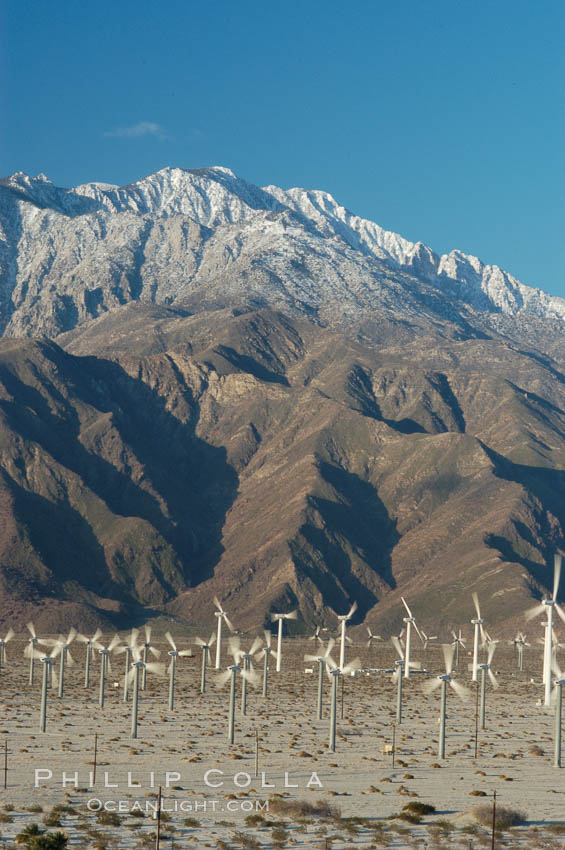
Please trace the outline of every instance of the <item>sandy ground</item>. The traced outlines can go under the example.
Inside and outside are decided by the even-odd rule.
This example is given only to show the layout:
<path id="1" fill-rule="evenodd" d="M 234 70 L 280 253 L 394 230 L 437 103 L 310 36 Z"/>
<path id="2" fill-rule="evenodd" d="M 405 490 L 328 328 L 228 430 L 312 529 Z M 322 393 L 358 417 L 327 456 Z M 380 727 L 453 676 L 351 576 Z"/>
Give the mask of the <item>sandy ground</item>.
<path id="1" fill-rule="evenodd" d="M 23 657 L 24 637 L 18 635 L 8 646 L 8 665 L 0 674 L 0 847 L 7 846 L 26 823 L 41 822 L 55 805 L 68 807 L 58 815 L 72 847 L 155 847 L 155 821 L 150 816 L 159 784 L 163 789 L 163 847 L 217 846 L 306 847 L 490 847 L 486 829 L 475 830 L 471 808 L 491 800 L 496 789 L 499 804 L 524 811 L 529 823 L 500 837 L 498 847 L 565 847 L 565 772 L 553 767 L 553 714 L 541 706 L 541 650 L 531 649 L 527 658 L 528 672 L 518 673 L 512 649 L 500 649 L 494 659 L 501 687 L 487 692 L 487 731 L 479 733 L 479 755 L 475 760 L 475 698 L 462 703 L 451 689 L 448 694 L 447 759 L 440 764 L 437 753 L 439 690 L 426 697 L 421 688 L 426 675 L 418 673 L 404 683 L 404 718 L 396 733 L 395 767 L 384 748 L 392 743 L 396 687 L 387 673 L 371 672 L 343 679 L 343 720 L 338 702 L 337 752 L 328 750 L 330 682 L 325 682 L 324 720 L 316 720 L 317 671 L 308 674 L 302 654 L 313 651 L 312 641 L 285 640 L 283 671 L 277 675 L 271 662 L 269 698 L 263 699 L 260 686 L 249 689 L 247 716 L 241 716 L 238 680 L 235 745 L 227 745 L 228 684 L 220 691 L 214 685 L 217 673 L 209 668 L 207 693 L 200 695 L 200 649 L 193 659 L 178 660 L 175 711 L 168 712 L 168 677 L 148 676 L 148 689 L 141 694 L 138 739 L 130 737 L 131 704 L 122 702 L 123 655 L 115 658 L 107 686 L 105 708 L 98 706 L 99 659 L 94 660 L 90 689 L 83 689 L 84 645 L 72 644 L 75 665 L 67 672 L 64 698 L 59 699 L 55 688 L 49 691 L 47 733 L 39 732 L 39 706 L 42 665 L 37 663 L 35 685 L 28 685 L 28 661 Z M 342 810 L 339 821 L 267 811 L 262 803 L 274 794 L 312 803 L 322 800 Z M 381 668 L 394 664 L 394 650 L 386 644 L 367 650 L 363 645 L 348 647 L 348 657 L 359 656 L 366 667 Z M 416 825 L 390 818 L 412 800 L 433 804 L 437 811 Z M 434 675 L 442 670 L 441 652 L 437 646 L 418 657 Z M 96 807 L 105 806 L 120 817 L 114 823 L 100 824 Z M 471 687 L 466 656 L 456 673 L 458 680 Z M 91 778 L 95 732 L 98 736 L 97 776 L 93 788 Z M 7 790 L 3 790 L 4 746 L 8 748 Z M 259 740 L 258 775 L 255 770 L 255 731 Z M 161 638 L 155 641 L 165 655 L 168 647 Z M 145 817 L 136 816 L 131 810 L 143 810 Z M 253 814 L 263 819 L 250 824 Z M 231 662 L 224 651 L 223 665 Z"/>

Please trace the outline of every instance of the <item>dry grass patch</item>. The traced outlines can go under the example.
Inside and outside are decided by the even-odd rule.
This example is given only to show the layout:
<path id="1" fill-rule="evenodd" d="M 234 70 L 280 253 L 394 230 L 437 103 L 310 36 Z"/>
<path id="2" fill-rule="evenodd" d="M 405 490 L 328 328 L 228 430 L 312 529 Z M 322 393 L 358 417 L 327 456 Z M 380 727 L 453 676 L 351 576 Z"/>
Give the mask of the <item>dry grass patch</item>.
<path id="1" fill-rule="evenodd" d="M 497 805 L 496 810 L 496 829 L 506 829 L 515 826 L 523 825 L 527 819 L 526 814 L 520 810 Z M 492 805 L 479 805 L 472 809 L 471 814 L 478 823 L 484 826 L 491 826 L 493 817 L 493 809 Z"/>
<path id="2" fill-rule="evenodd" d="M 341 816 L 341 809 L 323 800 L 319 800 L 313 803 L 300 800 L 290 800 L 276 797 L 269 800 L 269 812 L 279 816 L 285 816 L 290 818 L 301 819 L 312 817 L 318 817 L 324 819 L 339 819 Z"/>

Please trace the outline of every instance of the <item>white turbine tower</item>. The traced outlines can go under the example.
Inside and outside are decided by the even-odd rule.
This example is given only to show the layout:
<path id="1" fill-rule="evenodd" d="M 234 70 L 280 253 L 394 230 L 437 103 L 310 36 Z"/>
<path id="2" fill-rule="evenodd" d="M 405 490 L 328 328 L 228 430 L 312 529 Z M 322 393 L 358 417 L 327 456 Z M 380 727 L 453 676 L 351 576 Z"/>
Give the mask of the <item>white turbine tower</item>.
<path id="1" fill-rule="evenodd" d="M 0 638 L 0 673 L 6 665 L 7 656 L 6 653 L 6 644 L 14 637 L 14 632 L 11 627 L 2 641 Z"/>
<path id="2" fill-rule="evenodd" d="M 562 706 L 563 700 L 562 691 L 565 684 L 565 675 L 561 670 L 556 660 L 553 663 L 553 670 L 556 676 L 552 695 L 555 702 L 554 748 L 554 766 L 560 769 L 561 765 L 562 719 Z"/>
<path id="3" fill-rule="evenodd" d="M 134 650 L 138 650 L 138 642 L 139 630 L 133 627 L 130 634 L 129 643 L 118 647 L 116 650 L 116 654 L 125 654 L 125 665 L 123 689 L 123 701 L 127 702 L 129 698 L 129 690 L 130 674 Z"/>
<path id="4" fill-rule="evenodd" d="M 177 658 L 182 657 L 192 656 L 192 650 L 178 650 L 175 642 L 170 632 L 166 632 L 165 636 L 171 647 L 171 650 L 167 652 L 171 659 L 168 670 L 169 674 L 169 696 L 168 707 L 171 712 L 174 708 L 175 694 L 175 682 Z"/>
<path id="5" fill-rule="evenodd" d="M 412 624 L 423 643 L 422 636 L 414 618 L 403 596 L 401 599 L 408 614 L 408 617 L 403 618 L 403 621 L 406 625 L 405 654 L 404 677 L 409 678 L 412 665 L 410 661 L 411 637 L 411 629 Z"/>
<path id="6" fill-rule="evenodd" d="M 35 658 L 40 659 L 44 666 L 43 671 L 40 711 L 40 731 L 44 733 L 46 730 L 47 706 L 47 692 L 51 679 L 57 686 L 57 677 L 56 672 L 53 668 L 54 664 L 54 649 L 51 654 L 47 656 L 37 650 L 33 650 L 36 654 Z"/>
<path id="7" fill-rule="evenodd" d="M 235 726 L 235 703 L 236 681 L 236 676 L 239 672 L 241 679 L 256 685 L 259 680 L 258 674 L 253 670 L 246 671 L 235 662 L 233 665 L 229 666 L 225 672 L 218 675 L 216 684 L 220 688 L 224 686 L 229 679 L 231 681 L 230 688 L 228 726 L 228 743 L 234 744 Z"/>
<path id="8" fill-rule="evenodd" d="M 448 684 L 453 688 L 455 692 L 462 700 L 466 700 L 470 693 L 460 684 L 452 679 L 451 673 L 452 673 L 454 653 L 454 646 L 447 644 L 442 644 L 442 648 L 444 656 L 446 673 L 423 684 L 424 692 L 429 694 L 441 685 L 440 721 L 440 728 L 438 754 L 440 759 L 445 759 L 446 703 L 447 686 Z"/>
<path id="9" fill-rule="evenodd" d="M 474 627 L 473 661 L 472 664 L 472 680 L 476 682 L 478 679 L 478 663 L 479 641 L 479 632 L 480 634 L 483 645 L 485 641 L 485 634 L 483 626 L 484 621 L 481 616 L 479 602 L 477 593 L 473 592 L 472 596 L 476 611 L 476 618 L 472 619 L 471 622 Z"/>
<path id="10" fill-rule="evenodd" d="M 202 639 L 198 637 L 194 640 L 202 649 L 201 683 L 200 692 L 205 694 L 206 686 L 206 679 L 207 665 L 210 660 L 210 650 L 216 640 L 216 635 L 212 633 L 207 643 Z"/>
<path id="11" fill-rule="evenodd" d="M 98 650 L 103 648 L 99 640 L 102 635 L 102 631 L 98 628 L 92 637 L 77 633 L 76 640 L 86 644 L 85 667 L 85 674 L 84 687 L 88 688 L 90 684 L 90 673 L 93 649 Z"/>
<path id="12" fill-rule="evenodd" d="M 496 648 L 497 642 L 491 641 L 489 645 L 488 652 L 487 662 L 479 665 L 481 672 L 480 710 L 480 722 L 482 731 L 486 729 L 486 683 L 487 673 L 493 688 L 498 688 L 498 683 L 492 671 L 491 666 L 493 656 Z"/>
<path id="13" fill-rule="evenodd" d="M 106 674 L 111 671 L 111 666 L 109 658 L 110 654 L 114 651 L 121 641 L 119 636 L 117 633 L 107 647 L 102 646 L 98 651 L 101 657 L 100 660 L 100 673 L 99 696 L 99 703 L 100 707 L 104 707 L 105 697 L 105 686 Z"/>
<path id="14" fill-rule="evenodd" d="M 133 682 L 132 708 L 131 729 L 131 738 L 137 738 L 138 720 L 138 708 L 140 685 L 140 676 L 146 668 L 151 672 L 160 675 L 164 675 L 165 669 L 165 665 L 161 663 L 151 662 L 145 662 L 141 659 L 142 647 L 136 646 L 133 654 L 134 660 L 129 674 L 130 678 L 130 682 Z"/>
<path id="15" fill-rule="evenodd" d="M 356 601 L 354 601 L 348 613 L 344 615 L 338 615 L 337 619 L 341 622 L 340 649 L 339 669 L 345 669 L 345 653 L 346 631 L 346 624 L 352 617 L 356 611 L 358 606 Z"/>
<path id="16" fill-rule="evenodd" d="M 271 646 L 272 640 L 272 634 L 270 630 L 264 630 L 265 640 L 265 645 L 257 658 L 263 658 L 263 677 L 262 696 L 267 698 L 268 686 L 269 660 L 272 650 Z"/>
<path id="17" fill-rule="evenodd" d="M 323 713 L 323 683 L 324 673 L 326 669 L 326 665 L 332 649 L 335 644 L 335 641 L 332 637 L 328 642 L 324 655 L 316 655 L 304 654 L 304 661 L 317 661 L 319 666 L 318 685 L 317 712 L 317 718 L 321 721 Z"/>
<path id="18" fill-rule="evenodd" d="M 216 650 L 215 669 L 219 670 L 221 666 L 221 649 L 222 627 L 223 620 L 233 634 L 234 628 L 226 613 L 216 595 L 213 600 L 218 610 L 214 612 L 217 619 L 217 637 Z"/>
<path id="19" fill-rule="evenodd" d="M 278 633 L 276 663 L 276 671 L 277 673 L 281 671 L 282 659 L 282 650 L 283 628 L 283 620 L 287 619 L 288 620 L 297 618 L 297 610 L 286 613 L 271 613 L 270 615 L 272 622 L 278 622 Z"/>
<path id="20" fill-rule="evenodd" d="M 565 613 L 561 607 L 557 602 L 562 562 L 562 557 L 561 553 L 556 553 L 554 557 L 554 575 L 553 592 L 551 596 L 543 599 L 542 603 L 529 610 L 526 614 L 526 619 L 529 620 L 536 616 L 545 612 L 547 616 L 547 624 L 544 645 L 543 674 L 543 680 L 545 687 L 545 696 L 544 703 L 547 708 L 551 703 L 551 691 L 552 687 L 551 672 L 552 650 L 553 622 L 553 611 L 555 610 L 560 618 L 565 622 Z"/>
<path id="21" fill-rule="evenodd" d="M 402 721 L 402 681 L 407 663 L 404 650 L 400 641 L 400 636 L 392 636 L 391 641 L 398 654 L 398 658 L 395 662 L 396 669 L 392 677 L 397 684 L 396 724 L 400 725 Z M 409 661 L 411 669 L 420 669 L 422 665 L 418 662 Z"/>
<path id="22" fill-rule="evenodd" d="M 328 655 L 326 658 L 326 664 L 328 668 L 328 674 L 331 680 L 332 689 L 331 690 L 330 716 L 329 749 L 334 753 L 336 749 L 336 732 L 337 710 L 337 700 L 338 680 L 341 675 L 345 675 L 354 674 L 361 666 L 360 658 L 356 658 L 351 662 L 342 668 L 337 666 L 335 661 Z"/>
<path id="23" fill-rule="evenodd" d="M 29 684 L 33 686 L 34 680 L 34 663 L 36 658 L 35 651 L 36 645 L 43 642 L 37 637 L 34 624 L 30 622 L 27 624 L 27 628 L 30 633 L 30 637 L 24 651 L 24 656 L 30 658 L 29 677 Z"/>

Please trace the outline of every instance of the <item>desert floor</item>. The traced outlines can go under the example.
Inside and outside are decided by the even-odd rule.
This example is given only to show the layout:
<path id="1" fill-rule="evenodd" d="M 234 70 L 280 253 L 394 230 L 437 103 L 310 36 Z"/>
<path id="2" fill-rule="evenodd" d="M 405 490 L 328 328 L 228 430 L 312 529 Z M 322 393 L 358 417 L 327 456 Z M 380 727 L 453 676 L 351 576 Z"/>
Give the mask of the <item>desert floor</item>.
<path id="1" fill-rule="evenodd" d="M 49 690 L 46 733 L 39 732 L 39 707 L 43 664 L 37 661 L 34 686 L 28 684 L 29 661 L 22 656 L 26 638 L 20 634 L 9 643 L 7 664 L 0 674 L 0 847 L 9 847 L 26 824 L 37 823 L 51 831 L 61 828 L 70 836 L 69 847 L 155 847 L 156 820 L 151 815 L 159 785 L 162 789 L 161 847 L 462 847 L 491 847 L 490 827 L 478 825 L 471 810 L 479 804 L 491 806 L 495 790 L 498 805 L 522 811 L 526 824 L 496 833 L 496 847 L 565 847 L 565 771 L 553 767 L 553 712 L 541 707 L 541 648 L 531 648 L 526 655 L 527 672 L 518 673 L 512 647 L 498 649 L 493 664 L 500 686 L 487 692 L 487 730 L 478 734 L 479 752 L 475 759 L 475 688 L 463 654 L 454 675 L 472 691 L 465 703 L 450 688 L 447 700 L 447 758 L 440 763 L 437 752 L 440 690 L 424 696 L 423 681 L 443 671 L 440 647 L 414 650 L 428 673 L 417 672 L 404 682 L 403 722 L 395 731 L 395 763 L 386 748 L 392 744 L 396 686 L 384 669 L 393 666 L 395 653 L 389 644 L 347 646 L 348 659 L 358 655 L 370 672 L 343 678 L 343 719 L 341 686 L 339 691 L 336 753 L 328 749 L 330 683 L 324 682 L 324 720 L 316 720 L 317 666 L 302 659 L 315 648 L 312 640 L 284 640 L 282 673 L 276 674 L 272 657 L 267 698 L 261 696 L 261 683 L 249 689 L 246 717 L 240 713 L 241 679 L 237 681 L 235 745 L 227 745 L 229 683 L 219 690 L 215 685 L 218 673 L 209 666 L 206 694 L 199 694 L 201 650 L 193 645 L 195 657 L 178 659 L 175 711 L 168 711 L 168 676 L 148 675 L 148 687 L 140 696 L 138 739 L 131 739 L 131 703 L 122 702 L 124 655 L 113 657 L 103 709 L 98 705 L 99 655 L 95 653 L 90 688 L 84 689 L 84 644 L 71 645 L 75 663 L 66 673 L 64 698 L 58 698 L 56 687 Z M 417 801 L 433 805 L 436 811 L 414 824 L 397 817 L 408 803 Z M 91 778 L 95 733 L 98 747 L 95 783 Z M 318 805 L 322 800 L 328 811 L 309 810 L 305 803 Z M 168 663 L 166 641 L 154 639 Z M 7 749 L 7 787 L 4 791 L 4 749 Z M 232 663 L 225 647 L 222 666 Z M 258 770 L 256 774 L 256 734 L 258 742 Z M 243 649 L 253 641 L 243 637 Z M 262 661 L 254 666 L 262 676 Z"/>

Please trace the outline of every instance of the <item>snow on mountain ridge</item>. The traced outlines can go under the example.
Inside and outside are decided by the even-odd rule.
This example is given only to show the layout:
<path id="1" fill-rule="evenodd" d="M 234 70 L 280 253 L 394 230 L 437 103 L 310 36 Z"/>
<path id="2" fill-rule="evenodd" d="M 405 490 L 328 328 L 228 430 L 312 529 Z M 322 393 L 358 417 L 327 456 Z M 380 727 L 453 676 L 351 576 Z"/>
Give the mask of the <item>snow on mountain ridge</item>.
<path id="1" fill-rule="evenodd" d="M 316 270 L 320 281 L 334 279 L 323 270 L 324 256 L 330 264 L 340 263 L 340 243 L 370 261 L 377 260 L 394 270 L 405 272 L 480 310 L 565 319 L 565 300 L 525 285 L 503 270 L 457 250 L 440 257 L 422 242 L 414 243 L 350 212 L 325 191 L 296 188 L 285 190 L 275 186 L 258 187 L 238 177 L 229 168 L 216 166 L 202 169 L 165 168 L 125 186 L 93 182 L 70 189 L 57 188 L 43 174 L 33 178 L 21 172 L 0 181 L 0 187 L 14 193 L 18 206 L 29 202 L 51 214 L 38 227 L 27 214 L 20 218 L 28 222 L 35 239 L 40 238 L 41 229 L 58 228 L 53 215 L 76 217 L 96 215 L 100 223 L 75 236 L 74 261 L 81 259 L 85 244 L 94 245 L 95 233 L 119 232 L 117 225 L 110 227 L 108 216 L 127 215 L 126 232 L 136 233 L 134 252 L 143 251 L 144 241 L 152 231 L 166 233 L 156 225 L 159 220 L 184 218 L 221 235 L 213 242 L 224 264 L 255 250 L 254 262 L 268 267 L 273 260 L 275 274 L 282 274 L 281 261 L 287 262 L 293 251 L 299 255 L 310 252 L 315 259 L 310 274 Z M 48 274 L 56 260 L 46 248 L 40 276 Z M 366 283 L 368 271 L 349 254 L 346 263 L 353 262 Z M 186 270 L 183 264 L 174 293 L 171 297 L 178 297 Z M 282 216 L 275 231 L 269 224 L 269 215 Z M 0 221 L 6 251 L 9 228 Z M 33 269 L 33 261 L 21 258 L 20 267 Z M 202 249 L 195 249 L 196 270 L 201 262 Z M 32 250 L 24 233 L 25 257 Z M 336 281 L 342 278 L 347 290 L 346 280 L 336 267 Z M 291 237 L 294 247 L 289 251 L 285 244 Z M 317 298 L 323 298 L 323 290 L 316 286 Z M 302 246 L 301 227 L 307 240 Z M 119 252 L 129 251 L 124 242 Z M 266 264 L 260 258 L 258 252 L 263 252 Z"/>

